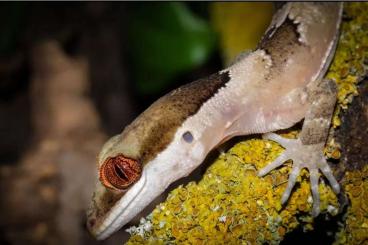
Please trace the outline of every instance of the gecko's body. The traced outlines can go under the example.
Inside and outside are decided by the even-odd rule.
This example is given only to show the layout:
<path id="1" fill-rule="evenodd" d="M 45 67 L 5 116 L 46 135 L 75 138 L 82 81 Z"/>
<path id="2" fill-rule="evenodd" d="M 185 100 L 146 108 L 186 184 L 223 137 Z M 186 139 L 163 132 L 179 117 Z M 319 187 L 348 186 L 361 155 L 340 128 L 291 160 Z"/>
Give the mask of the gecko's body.
<path id="1" fill-rule="evenodd" d="M 174 181 L 191 173 L 205 158 L 208 152 L 227 139 L 239 135 L 270 132 L 291 127 L 305 117 L 303 129 L 298 140 L 288 140 L 272 135 L 268 137 L 279 142 L 287 149 L 278 159 L 260 172 L 262 176 L 288 159 L 293 159 L 294 165 L 287 188 L 283 197 L 283 203 L 287 200 L 300 169 L 306 167 L 310 169 L 315 215 L 319 213 L 318 180 L 318 169 L 324 173 L 337 193 L 339 188 L 323 156 L 322 150 L 326 140 L 329 123 L 333 109 L 335 92 L 333 84 L 322 80 L 334 53 L 342 11 L 342 3 L 286 3 L 276 14 L 269 28 L 255 51 L 240 59 L 230 67 L 205 79 L 199 80 L 173 91 L 153 104 L 119 135 L 115 136 L 106 143 L 99 156 L 100 169 L 109 160 L 112 167 L 107 172 L 106 176 L 100 171 L 100 178 L 103 183 L 97 184 L 91 208 L 88 214 L 90 231 L 99 239 L 104 239 L 129 221 L 142 210 Z M 135 183 L 128 182 L 130 173 L 124 175 L 115 166 L 118 155 L 129 160 L 129 164 L 140 164 L 131 172 Z M 120 178 L 130 185 L 125 188 L 116 188 Z"/>

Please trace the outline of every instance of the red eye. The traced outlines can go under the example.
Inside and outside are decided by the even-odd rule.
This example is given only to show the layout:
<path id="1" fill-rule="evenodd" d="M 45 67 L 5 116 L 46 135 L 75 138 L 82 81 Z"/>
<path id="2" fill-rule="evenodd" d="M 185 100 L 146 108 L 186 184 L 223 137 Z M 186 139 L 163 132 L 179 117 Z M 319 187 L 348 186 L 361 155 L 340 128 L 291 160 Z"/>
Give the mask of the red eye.
<path id="1" fill-rule="evenodd" d="M 141 174 L 141 168 L 140 164 L 136 160 L 126 157 L 122 155 L 118 155 L 118 156 L 107 159 L 102 165 L 99 170 L 100 180 L 104 186 L 109 188 L 121 190 L 125 190 L 139 179 Z"/>

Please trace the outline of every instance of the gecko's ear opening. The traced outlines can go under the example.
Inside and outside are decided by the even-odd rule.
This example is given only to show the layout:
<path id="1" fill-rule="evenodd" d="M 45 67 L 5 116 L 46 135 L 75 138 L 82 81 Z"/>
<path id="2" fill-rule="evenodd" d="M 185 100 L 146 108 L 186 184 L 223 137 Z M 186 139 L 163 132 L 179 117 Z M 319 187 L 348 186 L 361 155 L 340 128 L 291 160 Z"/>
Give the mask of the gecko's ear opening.
<path id="1" fill-rule="evenodd" d="M 122 154 L 116 155 L 118 156 L 108 158 L 101 166 L 99 170 L 99 177 L 102 184 L 106 187 L 110 189 L 116 190 L 123 191 L 127 190 L 131 185 L 138 181 L 141 175 L 142 169 L 141 164 L 137 160 L 126 157 Z"/>

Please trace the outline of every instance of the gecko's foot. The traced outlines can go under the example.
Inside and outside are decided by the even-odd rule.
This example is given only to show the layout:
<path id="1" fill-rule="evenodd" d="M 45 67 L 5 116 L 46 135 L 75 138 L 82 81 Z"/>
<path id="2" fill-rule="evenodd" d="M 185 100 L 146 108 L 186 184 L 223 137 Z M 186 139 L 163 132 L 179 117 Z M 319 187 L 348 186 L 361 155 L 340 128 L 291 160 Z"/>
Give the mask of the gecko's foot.
<path id="1" fill-rule="evenodd" d="M 268 133 L 263 136 L 263 138 L 272 140 L 283 146 L 285 150 L 277 159 L 259 171 L 258 176 L 264 176 L 272 170 L 282 165 L 287 160 L 292 159 L 293 165 L 285 192 L 283 193 L 281 201 L 283 205 L 288 199 L 301 169 L 306 168 L 308 169 L 310 174 L 311 188 L 313 199 L 313 203 L 312 214 L 314 217 L 318 215 L 320 211 L 320 203 L 318 187 L 319 179 L 319 169 L 328 180 L 333 190 L 337 194 L 340 190 L 340 186 L 334 177 L 323 153 L 324 144 L 304 145 L 300 139 L 287 139 L 273 133 Z"/>

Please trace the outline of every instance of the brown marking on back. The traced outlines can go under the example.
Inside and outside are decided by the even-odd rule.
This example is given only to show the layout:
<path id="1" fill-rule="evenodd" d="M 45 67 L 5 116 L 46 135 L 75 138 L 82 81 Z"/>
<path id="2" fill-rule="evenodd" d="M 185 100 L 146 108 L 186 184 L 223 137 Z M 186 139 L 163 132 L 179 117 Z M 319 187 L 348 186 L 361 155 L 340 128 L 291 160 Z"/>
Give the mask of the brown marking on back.
<path id="1" fill-rule="evenodd" d="M 178 127 L 189 117 L 195 114 L 207 100 L 208 100 L 222 87 L 230 80 L 228 72 L 216 73 L 206 78 L 200 79 L 189 84 L 183 86 L 173 91 L 161 98 L 153 104 L 145 111 L 130 125 L 125 129 L 122 135 L 122 140 L 126 137 L 134 137 L 138 142 L 137 156 L 143 165 L 153 158 L 160 152 L 166 148 L 173 138 Z"/>
<path id="2" fill-rule="evenodd" d="M 288 57 L 296 51 L 295 47 L 299 47 L 303 45 L 299 40 L 300 35 L 297 29 L 299 24 L 293 22 L 288 16 L 282 25 L 276 29 L 273 27 L 269 29 L 262 39 L 257 48 L 264 50 L 270 56 L 272 60 L 272 64 L 275 64 L 275 66 L 281 66 L 286 63 Z M 273 33 L 271 37 L 269 36 Z"/>

